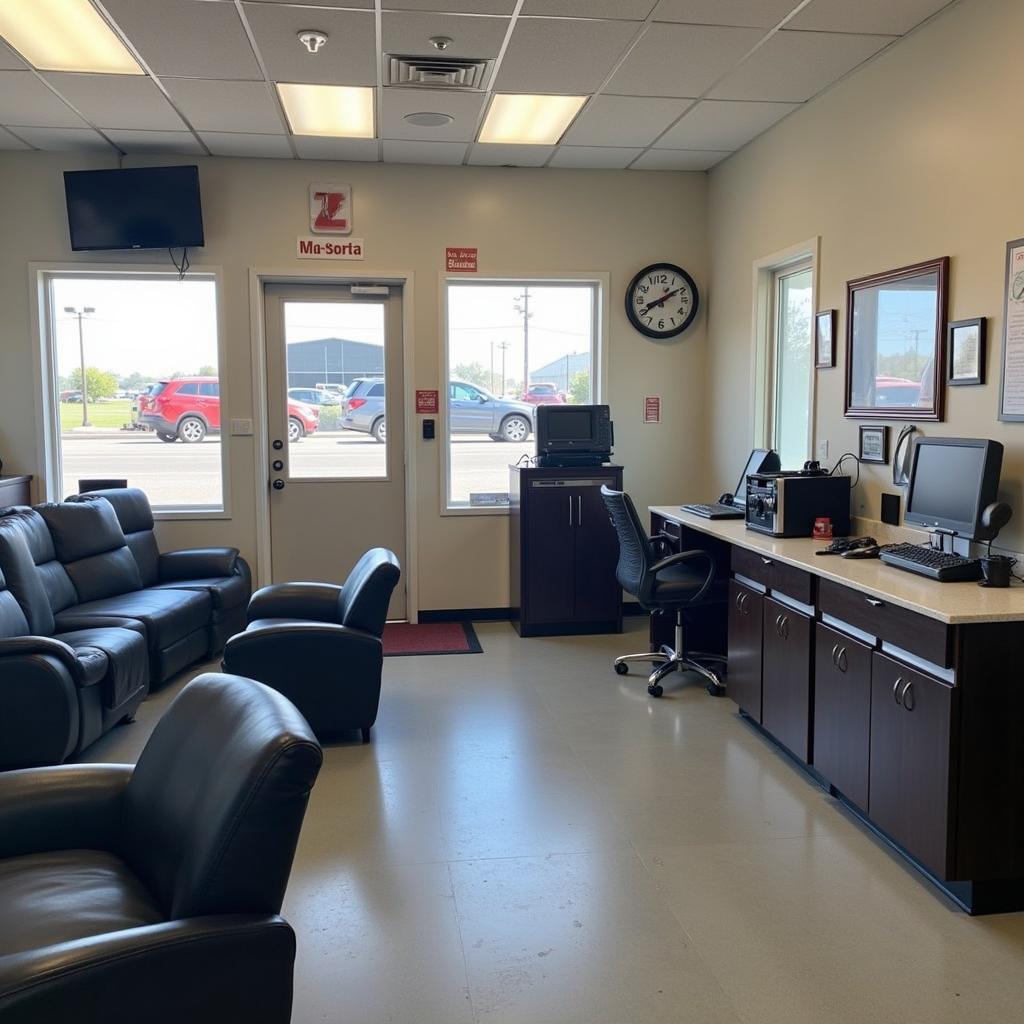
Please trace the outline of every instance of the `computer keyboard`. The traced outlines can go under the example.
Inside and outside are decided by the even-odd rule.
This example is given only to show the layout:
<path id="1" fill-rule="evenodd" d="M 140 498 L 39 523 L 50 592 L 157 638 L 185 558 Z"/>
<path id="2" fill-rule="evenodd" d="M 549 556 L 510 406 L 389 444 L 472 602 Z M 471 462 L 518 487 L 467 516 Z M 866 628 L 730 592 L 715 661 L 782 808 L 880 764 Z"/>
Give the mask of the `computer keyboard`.
<path id="1" fill-rule="evenodd" d="M 744 518 L 744 512 L 735 505 L 717 503 L 682 505 L 681 509 L 704 518 L 713 519 L 738 518 Z"/>
<path id="2" fill-rule="evenodd" d="M 941 582 L 962 581 L 974 581 L 982 578 L 982 573 L 980 560 L 940 551 L 925 545 L 903 544 L 895 544 L 883 548 L 879 556 L 882 562 Z"/>

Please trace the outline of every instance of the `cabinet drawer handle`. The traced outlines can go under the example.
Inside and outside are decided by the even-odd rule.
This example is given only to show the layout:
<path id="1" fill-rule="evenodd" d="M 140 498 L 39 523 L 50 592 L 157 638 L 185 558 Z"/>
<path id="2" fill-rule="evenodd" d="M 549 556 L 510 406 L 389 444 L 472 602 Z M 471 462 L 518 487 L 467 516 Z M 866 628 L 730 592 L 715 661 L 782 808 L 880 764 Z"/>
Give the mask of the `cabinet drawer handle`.
<path id="1" fill-rule="evenodd" d="M 776 634 L 781 640 L 782 636 L 782 614 L 777 615 L 775 623 Z"/>
<path id="2" fill-rule="evenodd" d="M 765 566 L 769 566 L 773 565 L 773 560 L 763 556 L 761 556 L 761 561 Z"/>
<path id="3" fill-rule="evenodd" d="M 573 525 L 572 503 L 572 496 L 571 494 L 567 496 L 568 498 L 568 525 L 571 526 Z"/>
<path id="4" fill-rule="evenodd" d="M 776 630 L 777 636 L 781 639 L 788 639 L 789 635 L 788 616 L 784 615 L 778 615 L 776 621 Z"/>
<path id="5" fill-rule="evenodd" d="M 902 677 L 897 677 L 893 687 L 893 696 L 896 704 L 900 706 L 901 700 L 898 692 L 900 685 L 904 681 Z"/>
<path id="6" fill-rule="evenodd" d="M 848 668 L 848 664 L 847 651 L 845 647 L 841 647 L 838 653 L 836 665 L 839 671 L 845 674 Z"/>
<path id="7" fill-rule="evenodd" d="M 884 602 L 880 600 L 871 598 L 865 598 L 868 604 L 874 607 L 884 607 Z"/>
<path id="8" fill-rule="evenodd" d="M 577 495 L 577 525 L 582 527 L 582 495 Z"/>
<path id="9" fill-rule="evenodd" d="M 738 612 L 742 613 L 743 609 L 743 602 L 744 594 L 740 592 L 736 594 L 735 603 L 735 607 Z"/>
<path id="10" fill-rule="evenodd" d="M 834 667 L 837 667 L 837 657 L 839 649 L 839 644 L 835 644 L 832 649 L 832 662 Z"/>
<path id="11" fill-rule="evenodd" d="M 900 694 L 900 702 L 906 711 L 913 711 L 916 704 L 916 698 L 909 703 L 907 702 L 907 698 L 913 696 L 912 693 L 913 680 L 908 680 Z"/>

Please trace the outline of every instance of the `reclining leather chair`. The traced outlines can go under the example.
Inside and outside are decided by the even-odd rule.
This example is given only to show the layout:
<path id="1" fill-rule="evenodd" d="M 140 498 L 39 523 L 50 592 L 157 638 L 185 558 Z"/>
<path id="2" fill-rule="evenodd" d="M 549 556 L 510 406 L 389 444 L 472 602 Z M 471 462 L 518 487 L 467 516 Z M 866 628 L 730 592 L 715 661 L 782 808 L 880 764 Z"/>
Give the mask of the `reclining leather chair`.
<path id="1" fill-rule="evenodd" d="M 252 681 L 213 673 L 200 676 L 182 691 L 159 722 L 136 766 L 84 764 L 21 770 L 0 775 L 0 1019 L 6 1024 L 77 1021 L 87 1024 L 169 1024 L 244 1021 L 248 1024 L 286 1024 L 291 1016 L 295 934 L 279 914 L 308 798 L 323 759 L 321 749 L 298 711 L 280 695 Z"/>
<path id="2" fill-rule="evenodd" d="M 378 712 L 382 665 L 382 637 L 390 597 L 401 576 L 396 554 L 384 548 L 373 548 L 361 557 L 343 585 L 298 582 L 269 586 L 254 593 L 248 608 L 249 627 L 227 641 L 223 661 L 223 670 L 257 679 L 276 689 L 293 701 L 320 737 L 358 729 L 367 743 Z"/>

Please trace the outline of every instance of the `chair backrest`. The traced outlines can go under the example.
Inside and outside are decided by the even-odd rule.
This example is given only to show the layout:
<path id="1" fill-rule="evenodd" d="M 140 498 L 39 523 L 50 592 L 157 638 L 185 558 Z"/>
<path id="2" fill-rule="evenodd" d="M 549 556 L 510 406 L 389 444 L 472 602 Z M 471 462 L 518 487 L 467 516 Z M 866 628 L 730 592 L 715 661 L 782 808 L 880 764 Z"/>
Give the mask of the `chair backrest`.
<path id="1" fill-rule="evenodd" d="M 1 565 L 0 568 L 0 640 L 28 634 L 30 632 L 27 620 L 23 610 L 16 597 L 7 586 Z"/>
<path id="2" fill-rule="evenodd" d="M 154 519 L 148 497 L 144 491 L 138 488 L 120 487 L 101 489 L 93 489 L 88 492 L 69 497 L 67 501 L 76 503 L 106 501 L 113 507 L 128 546 L 137 564 L 144 588 L 156 584 L 159 578 L 159 550 L 154 530 Z"/>
<path id="3" fill-rule="evenodd" d="M 382 635 L 391 595 L 400 578 L 400 567 L 396 554 L 385 548 L 373 548 L 366 552 L 355 565 L 343 586 L 339 598 L 339 619 L 341 624 L 368 632 L 378 637 Z"/>
<path id="4" fill-rule="evenodd" d="M 644 604 L 651 591 L 653 577 L 649 570 L 653 560 L 651 545 L 631 499 L 628 494 L 602 486 L 601 494 L 619 540 L 619 556 L 616 571 L 616 577 L 621 587 Z"/>
<path id="5" fill-rule="evenodd" d="M 287 697 L 251 679 L 209 672 L 188 683 L 161 718 L 139 758 L 126 794 L 123 856 L 158 899 L 169 919 L 225 913 L 276 913 L 280 910 L 307 802 L 322 762 L 322 751 L 306 721 Z"/>
<path id="6" fill-rule="evenodd" d="M 26 507 L 15 507 L 4 511 L 0 519 L 0 562 L 8 587 L 17 599 L 26 616 L 31 634 L 48 635 L 55 631 L 54 614 L 79 602 L 74 586 L 63 565 L 57 559 L 53 541 L 46 523 L 36 510 Z"/>

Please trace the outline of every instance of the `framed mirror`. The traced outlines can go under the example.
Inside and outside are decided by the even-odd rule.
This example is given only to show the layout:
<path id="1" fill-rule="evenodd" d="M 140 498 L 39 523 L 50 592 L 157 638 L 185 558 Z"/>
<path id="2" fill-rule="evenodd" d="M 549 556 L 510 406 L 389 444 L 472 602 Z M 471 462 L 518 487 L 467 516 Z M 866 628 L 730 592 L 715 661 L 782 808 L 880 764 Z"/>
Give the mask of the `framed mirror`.
<path id="1" fill-rule="evenodd" d="M 942 419 L 945 382 L 945 340 L 948 306 L 949 257 L 942 258 L 847 282 L 846 361 L 846 385 L 845 412 L 846 417 L 937 421 Z"/>

